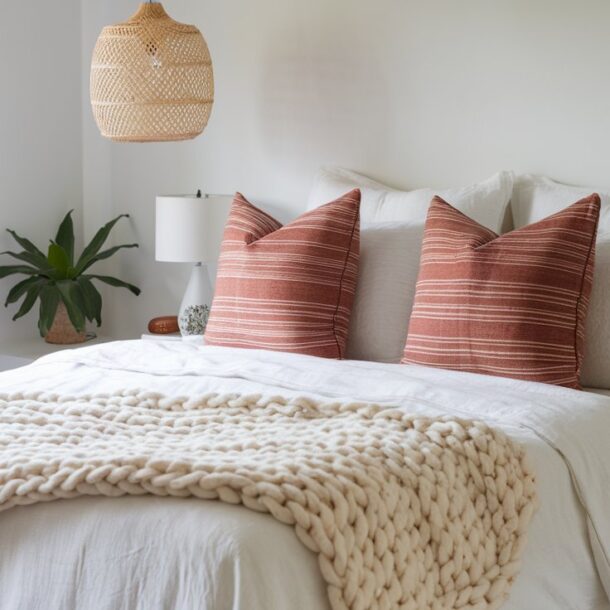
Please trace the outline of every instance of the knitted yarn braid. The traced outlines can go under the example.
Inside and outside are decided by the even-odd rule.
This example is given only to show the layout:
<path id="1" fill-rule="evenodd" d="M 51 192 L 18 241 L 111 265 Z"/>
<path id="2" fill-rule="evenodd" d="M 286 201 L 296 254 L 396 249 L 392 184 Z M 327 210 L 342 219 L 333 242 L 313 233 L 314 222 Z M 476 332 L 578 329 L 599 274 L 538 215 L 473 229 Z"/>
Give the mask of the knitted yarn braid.
<path id="1" fill-rule="evenodd" d="M 309 399 L 211 394 L 197 397 L 167 397 L 151 392 L 127 391 L 116 394 L 74 397 L 37 393 L 0 396 L 0 510 L 31 503 L 88 495 L 119 496 L 123 495 L 192 496 L 237 504 L 268 513 L 281 522 L 294 526 L 300 541 L 317 554 L 333 610 L 400 609 L 492 609 L 501 606 L 518 571 L 528 525 L 536 504 L 534 482 L 522 449 L 500 432 L 482 423 L 448 417 L 428 418 L 406 414 L 402 409 L 364 404 L 317 403 Z"/>

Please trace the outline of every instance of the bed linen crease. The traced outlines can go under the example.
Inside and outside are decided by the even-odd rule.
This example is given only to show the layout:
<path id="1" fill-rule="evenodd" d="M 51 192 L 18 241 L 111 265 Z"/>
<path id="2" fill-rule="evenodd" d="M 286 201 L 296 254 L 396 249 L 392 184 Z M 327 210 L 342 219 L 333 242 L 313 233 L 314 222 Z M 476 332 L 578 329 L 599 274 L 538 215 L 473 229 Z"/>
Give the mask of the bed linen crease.
<path id="1" fill-rule="evenodd" d="M 484 420 L 525 446 L 538 476 L 541 509 L 532 522 L 531 539 L 525 552 L 523 572 L 516 582 L 505 608 L 559 608 L 600 609 L 609 607 L 599 580 L 607 580 L 608 567 L 603 560 L 608 548 L 608 527 L 603 520 L 608 488 L 607 456 L 602 426 L 609 426 L 610 400 L 606 397 L 525 382 L 488 379 L 482 376 L 412 367 L 347 361 L 322 363 L 317 358 L 181 344 L 135 341 L 82 349 L 48 357 L 29 367 L 0 375 L 0 392 L 23 391 L 66 392 L 72 395 L 116 391 L 127 384 L 156 392 L 189 395 L 205 392 L 228 392 L 284 396 L 288 399 L 305 395 L 320 400 L 336 399 L 395 404 L 406 411 L 428 416 L 448 415 Z M 295 579 L 270 592 L 264 582 L 247 586 L 266 590 L 265 608 L 314 607 L 300 604 L 298 596 L 311 600 Z M 57 511 L 50 504 L 9 511 L 0 516 L 0 537 L 5 527 L 20 525 L 9 538 L 16 544 L 16 531 L 26 538 L 27 512 L 35 521 Z M 290 549 L 282 549 L 283 563 L 274 552 L 260 561 L 301 565 L 310 585 L 316 581 L 311 554 L 295 547 L 299 545 L 293 537 Z M 146 505 L 146 497 L 102 501 L 88 498 L 71 502 L 85 504 L 95 511 L 125 509 L 132 500 Z M 235 581 L 226 606 L 204 602 L 206 608 L 255 608 L 239 596 L 240 584 Z M 4 556 L 11 548 L 0 554 L 0 586 L 11 573 Z M 166 499 L 154 503 L 171 502 L 173 511 L 177 502 L 193 511 L 192 501 Z M 195 510 L 213 514 L 215 504 L 201 501 Z M 280 526 L 262 515 L 254 515 L 263 518 L 268 535 Z M 286 591 L 293 593 L 291 606 L 276 605 L 286 601 Z M 597 568 L 594 564 L 590 543 L 596 546 Z M 13 582 L 20 575 L 19 566 L 13 566 Z M 41 545 L 51 548 L 54 542 L 43 538 Z M 314 597 L 321 591 L 318 574 Z M 324 601 L 318 599 L 320 608 L 326 607 Z"/>

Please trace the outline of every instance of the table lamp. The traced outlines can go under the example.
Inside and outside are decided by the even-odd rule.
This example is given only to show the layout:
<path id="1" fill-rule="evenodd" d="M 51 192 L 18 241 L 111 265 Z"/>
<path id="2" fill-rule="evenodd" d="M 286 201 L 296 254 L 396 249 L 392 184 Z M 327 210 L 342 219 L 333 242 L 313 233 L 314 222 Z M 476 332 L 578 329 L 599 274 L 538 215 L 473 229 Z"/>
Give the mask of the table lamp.
<path id="1" fill-rule="evenodd" d="M 182 336 L 203 335 L 207 324 L 213 295 L 207 264 L 216 260 L 218 256 L 218 245 L 216 236 L 212 234 L 218 219 L 212 201 L 207 197 L 202 197 L 200 191 L 195 195 L 160 196 L 156 198 L 156 260 L 162 262 L 194 263 L 188 285 L 180 306 L 178 317 L 178 324 Z"/>

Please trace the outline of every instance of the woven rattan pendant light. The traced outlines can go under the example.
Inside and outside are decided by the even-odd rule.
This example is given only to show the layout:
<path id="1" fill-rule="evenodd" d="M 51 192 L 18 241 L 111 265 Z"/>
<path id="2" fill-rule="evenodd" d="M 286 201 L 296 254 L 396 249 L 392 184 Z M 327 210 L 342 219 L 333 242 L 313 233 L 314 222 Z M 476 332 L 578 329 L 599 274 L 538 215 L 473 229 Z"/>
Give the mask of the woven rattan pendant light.
<path id="1" fill-rule="evenodd" d="M 194 138 L 204 130 L 210 116 L 214 95 L 213 71 L 208 46 L 197 27 L 178 23 L 170 18 L 159 2 L 142 3 L 138 11 L 126 22 L 104 28 L 97 41 L 93 55 L 90 82 L 91 101 L 94 117 L 102 135 L 113 140 L 133 142 L 175 141 Z"/>

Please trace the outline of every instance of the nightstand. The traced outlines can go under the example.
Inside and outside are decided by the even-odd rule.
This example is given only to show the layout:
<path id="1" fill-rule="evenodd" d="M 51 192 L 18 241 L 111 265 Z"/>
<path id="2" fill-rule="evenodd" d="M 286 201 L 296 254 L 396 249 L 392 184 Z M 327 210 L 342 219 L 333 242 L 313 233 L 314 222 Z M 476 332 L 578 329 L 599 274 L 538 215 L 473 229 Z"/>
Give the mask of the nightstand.
<path id="1" fill-rule="evenodd" d="M 183 338 L 180 333 L 160 334 L 154 334 L 146 333 L 141 335 L 141 339 L 145 341 L 182 341 Z"/>
<path id="2" fill-rule="evenodd" d="M 141 335 L 141 341 L 158 342 L 181 343 L 191 344 L 199 346 L 205 345 L 205 341 L 202 335 L 197 335 L 183 336 L 179 333 L 163 334 L 152 334 L 146 333 Z"/>
<path id="3" fill-rule="evenodd" d="M 30 337 L 25 339 L 18 339 L 7 342 L 0 346 L 0 371 L 12 369 L 29 364 L 41 357 L 55 352 L 108 342 L 114 340 L 107 337 L 94 337 L 82 343 L 69 345 L 59 345 L 46 343 L 41 337 Z"/>

